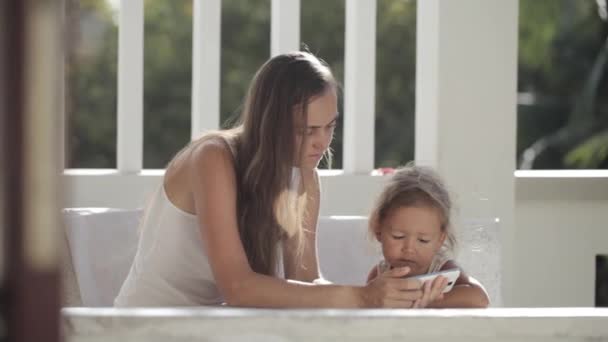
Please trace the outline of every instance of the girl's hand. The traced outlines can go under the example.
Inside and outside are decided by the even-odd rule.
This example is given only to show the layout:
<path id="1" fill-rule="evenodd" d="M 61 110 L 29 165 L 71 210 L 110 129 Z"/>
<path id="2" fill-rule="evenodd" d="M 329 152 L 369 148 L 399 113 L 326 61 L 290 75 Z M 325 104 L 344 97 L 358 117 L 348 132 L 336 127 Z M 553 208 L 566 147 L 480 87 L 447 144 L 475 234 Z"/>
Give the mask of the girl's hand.
<path id="1" fill-rule="evenodd" d="M 362 288 L 361 295 L 361 307 L 404 308 L 409 308 L 413 307 L 415 302 L 420 300 L 423 296 L 423 292 L 421 288 L 421 283 L 415 279 L 402 279 L 411 271 L 409 267 L 404 267 L 388 270 L 369 282 L 366 286 Z"/>
<path id="2" fill-rule="evenodd" d="M 425 282 L 422 287 L 423 292 L 422 297 L 414 302 L 413 307 L 416 308 L 424 308 L 434 301 L 443 299 L 443 291 L 447 285 L 448 279 L 442 276 L 438 276 L 431 282 L 430 280 Z"/>

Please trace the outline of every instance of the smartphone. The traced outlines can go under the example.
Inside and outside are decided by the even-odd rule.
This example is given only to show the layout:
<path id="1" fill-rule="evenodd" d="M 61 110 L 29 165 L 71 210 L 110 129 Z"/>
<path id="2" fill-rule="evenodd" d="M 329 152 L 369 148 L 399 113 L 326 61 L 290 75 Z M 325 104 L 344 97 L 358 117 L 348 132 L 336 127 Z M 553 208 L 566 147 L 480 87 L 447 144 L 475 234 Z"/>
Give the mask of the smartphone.
<path id="1" fill-rule="evenodd" d="M 450 269 L 421 275 L 410 277 L 406 277 L 406 279 L 418 279 L 422 283 L 423 283 L 429 280 L 432 282 L 436 277 L 441 276 L 447 278 L 448 282 L 443 292 L 446 293 L 450 291 L 453 287 L 460 274 L 460 270 L 457 268 L 453 268 L 455 269 Z"/>

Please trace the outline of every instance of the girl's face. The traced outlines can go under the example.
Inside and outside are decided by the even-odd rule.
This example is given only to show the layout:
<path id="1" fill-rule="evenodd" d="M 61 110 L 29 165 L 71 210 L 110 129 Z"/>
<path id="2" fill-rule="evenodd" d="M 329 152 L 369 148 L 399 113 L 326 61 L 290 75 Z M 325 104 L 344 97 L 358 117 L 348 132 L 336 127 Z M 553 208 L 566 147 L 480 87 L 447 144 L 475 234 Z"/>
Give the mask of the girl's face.
<path id="1" fill-rule="evenodd" d="M 296 127 L 296 156 L 300 156 L 301 158 L 297 166 L 301 168 L 310 169 L 316 168 L 323 155 L 329 147 L 332 140 L 338 116 L 336 91 L 332 89 L 329 89 L 322 94 L 312 99 L 308 104 L 308 114 L 307 122 L 305 127 Z M 304 149 L 300 155 L 300 148 Z M 301 144 L 304 139 L 304 145 Z"/>
<path id="2" fill-rule="evenodd" d="M 382 245 L 383 254 L 386 261 L 392 267 L 410 266 L 411 270 L 410 275 L 418 275 L 427 273 L 433 258 L 442 246 L 446 236 L 441 230 L 441 222 L 439 212 L 435 208 L 428 206 L 414 206 L 410 207 L 399 207 L 392 210 L 380 225 L 380 229 L 377 233 L 377 238 Z"/>

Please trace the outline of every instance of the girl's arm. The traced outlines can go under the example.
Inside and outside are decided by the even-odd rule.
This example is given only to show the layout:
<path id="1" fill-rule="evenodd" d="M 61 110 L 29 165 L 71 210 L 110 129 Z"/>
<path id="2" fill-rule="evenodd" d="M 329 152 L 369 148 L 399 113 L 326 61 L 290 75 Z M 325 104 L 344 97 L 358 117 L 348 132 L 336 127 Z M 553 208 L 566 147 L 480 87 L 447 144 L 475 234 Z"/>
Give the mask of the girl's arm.
<path id="1" fill-rule="evenodd" d="M 369 273 L 367 279 L 366 284 L 371 282 L 373 280 L 378 276 L 378 267 L 376 266 L 374 266 Z"/>
<path id="2" fill-rule="evenodd" d="M 460 268 L 460 275 L 456 281 L 454 286 L 450 292 L 444 294 L 442 299 L 431 302 L 429 307 L 436 308 L 486 308 L 489 304 L 489 298 L 486 291 L 481 283 L 466 274 L 463 269 L 458 266 L 453 260 L 449 260 L 442 266 L 441 270 L 444 270 L 456 268 Z"/>
<path id="3" fill-rule="evenodd" d="M 381 277 L 364 287 L 328 285 L 315 285 L 294 281 L 288 281 L 254 272 L 249 265 L 238 231 L 237 210 L 236 204 L 237 196 L 236 179 L 233 162 L 229 151 L 222 144 L 207 142 L 193 148 L 192 153 L 189 157 L 189 180 L 204 247 L 218 288 L 228 305 L 254 307 L 344 307 L 409 307 L 413 301 L 422 296 L 419 283 L 398 278 L 407 274 L 406 270 L 395 270 L 386 276 Z"/>

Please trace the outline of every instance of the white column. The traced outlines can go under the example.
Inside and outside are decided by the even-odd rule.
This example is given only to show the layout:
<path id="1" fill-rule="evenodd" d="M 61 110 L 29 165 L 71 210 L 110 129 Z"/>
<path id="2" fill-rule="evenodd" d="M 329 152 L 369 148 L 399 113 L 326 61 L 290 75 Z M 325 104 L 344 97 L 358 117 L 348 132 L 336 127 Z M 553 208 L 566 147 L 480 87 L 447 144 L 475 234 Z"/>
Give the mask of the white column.
<path id="1" fill-rule="evenodd" d="M 344 157 L 343 164 L 345 173 L 369 174 L 374 167 L 374 160 L 375 100 L 376 38 L 376 0 L 346 0 L 345 64 L 344 107 Z"/>
<path id="2" fill-rule="evenodd" d="M 271 5 L 271 57 L 283 53 L 300 50 L 300 0 L 272 0 Z"/>
<path id="3" fill-rule="evenodd" d="M 120 173 L 136 173 L 141 171 L 143 162 L 143 35 L 144 5 L 143 0 L 123 0 L 120 5 L 119 16 L 118 78 L 117 113 L 117 167 Z"/>
<path id="4" fill-rule="evenodd" d="M 457 1 L 425 0 L 418 2 L 417 27 L 416 140 L 415 152 L 418 163 L 434 165 L 443 176 L 449 186 L 461 213 L 460 220 L 491 215 L 499 217 L 502 236 L 502 284 L 503 304 L 508 306 L 512 299 L 514 281 L 513 276 L 514 188 L 515 152 L 516 146 L 516 106 L 518 1 L 490 0 L 461 0 Z"/>
<path id="5" fill-rule="evenodd" d="M 220 125 L 220 75 L 221 35 L 221 0 L 193 0 L 193 62 L 191 125 L 191 138 L 193 139 L 199 136 L 205 131 L 218 129 Z"/>

